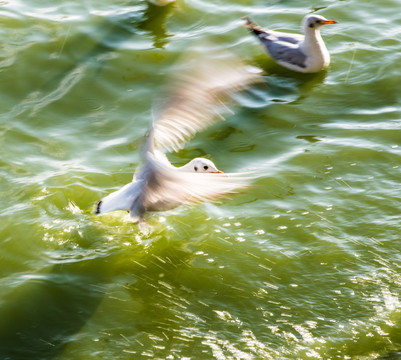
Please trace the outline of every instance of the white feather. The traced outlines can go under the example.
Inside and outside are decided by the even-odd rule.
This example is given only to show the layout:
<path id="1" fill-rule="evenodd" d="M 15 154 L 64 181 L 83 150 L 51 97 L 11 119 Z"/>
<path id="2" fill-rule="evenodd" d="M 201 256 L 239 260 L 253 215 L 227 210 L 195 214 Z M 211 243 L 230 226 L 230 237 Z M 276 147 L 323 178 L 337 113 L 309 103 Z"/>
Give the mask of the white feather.
<path id="1" fill-rule="evenodd" d="M 177 75 L 165 92 L 169 94 L 168 98 L 153 125 L 153 144 L 157 149 L 165 151 L 177 151 L 196 133 L 206 128 L 216 122 L 224 119 L 224 115 L 231 112 L 227 106 L 227 103 L 235 92 L 242 90 L 252 83 L 261 80 L 258 76 L 251 72 L 235 57 L 229 53 L 219 53 L 217 57 L 211 58 L 201 54 L 188 55 L 182 59 L 181 64 L 187 64 L 186 70 Z"/>

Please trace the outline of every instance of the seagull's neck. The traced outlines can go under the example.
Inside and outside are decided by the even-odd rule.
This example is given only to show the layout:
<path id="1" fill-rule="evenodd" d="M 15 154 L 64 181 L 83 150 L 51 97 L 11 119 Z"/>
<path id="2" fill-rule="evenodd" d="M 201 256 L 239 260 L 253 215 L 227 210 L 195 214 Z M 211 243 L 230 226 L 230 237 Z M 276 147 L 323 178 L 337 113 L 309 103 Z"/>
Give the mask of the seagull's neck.
<path id="1" fill-rule="evenodd" d="M 305 31 L 304 36 L 304 40 L 302 44 L 302 49 L 307 53 L 310 51 L 315 52 L 320 49 L 324 50 L 325 49 L 326 49 L 324 42 L 321 36 L 320 31 L 319 29 L 309 29 L 309 28 Z"/>
<path id="2" fill-rule="evenodd" d="M 188 162 L 188 163 L 180 167 L 175 168 L 177 169 L 177 170 L 186 172 L 193 171 L 193 168 L 191 162 Z"/>

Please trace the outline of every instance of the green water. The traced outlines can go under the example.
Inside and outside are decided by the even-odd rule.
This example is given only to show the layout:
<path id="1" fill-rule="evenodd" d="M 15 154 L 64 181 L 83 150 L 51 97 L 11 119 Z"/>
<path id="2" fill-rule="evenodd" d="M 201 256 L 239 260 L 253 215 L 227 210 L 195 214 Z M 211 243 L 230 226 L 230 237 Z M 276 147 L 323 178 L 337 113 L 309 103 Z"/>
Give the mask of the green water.
<path id="1" fill-rule="evenodd" d="M 177 6 L 158 9 L 142 1 L 71 0 L 61 1 L 4 0 L 0 5 L 0 110 L 0 199 L 0 359 L 9 359 L 359 359 L 401 359 L 400 155 L 401 143 L 401 4 L 397 1 L 322 1 L 178 0 Z M 192 139 L 182 151 L 168 156 L 178 166 L 197 156 L 208 156 L 224 171 L 257 170 L 260 176 L 250 188 L 219 203 L 180 208 L 148 217 L 149 233 L 144 235 L 120 213 L 96 217 L 91 212 L 96 201 L 129 181 L 140 160 L 140 148 L 150 122 L 152 107 L 167 77 L 180 70 L 174 62 L 190 46 L 203 46 L 203 39 L 215 43 L 216 48 L 231 49 L 247 63 L 263 70 L 264 81 L 238 97 L 239 104 L 233 115 Z M 246 14 L 262 25 L 297 32 L 303 15 L 313 10 L 340 23 L 321 30 L 333 60 L 328 70 L 314 75 L 302 75 L 285 70 L 269 60 L 255 39 L 238 22 Z"/>

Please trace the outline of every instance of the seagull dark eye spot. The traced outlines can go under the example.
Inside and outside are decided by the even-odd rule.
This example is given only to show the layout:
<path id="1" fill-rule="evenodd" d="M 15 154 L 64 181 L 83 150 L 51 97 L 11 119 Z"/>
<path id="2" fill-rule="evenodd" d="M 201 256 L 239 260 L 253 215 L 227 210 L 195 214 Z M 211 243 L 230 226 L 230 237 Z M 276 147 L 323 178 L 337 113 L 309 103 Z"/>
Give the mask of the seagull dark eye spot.
<path id="1" fill-rule="evenodd" d="M 203 166 L 204 170 L 208 170 L 209 167 L 206 165 Z"/>
<path id="2" fill-rule="evenodd" d="M 310 28 L 314 28 L 314 24 L 312 23 L 310 24 L 309 25 Z"/>
<path id="3" fill-rule="evenodd" d="M 198 167 L 195 166 L 194 169 L 196 171 L 198 171 Z"/>
<path id="4" fill-rule="evenodd" d="M 320 24 L 321 22 L 321 20 L 316 20 L 316 23 Z"/>

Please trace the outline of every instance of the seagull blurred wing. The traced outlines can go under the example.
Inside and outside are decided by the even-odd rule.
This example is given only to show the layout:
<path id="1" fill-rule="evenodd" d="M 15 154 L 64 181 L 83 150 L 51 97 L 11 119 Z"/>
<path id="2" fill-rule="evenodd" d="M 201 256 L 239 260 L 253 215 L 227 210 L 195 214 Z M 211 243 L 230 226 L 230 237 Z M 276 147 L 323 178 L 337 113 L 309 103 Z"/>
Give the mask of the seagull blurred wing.
<path id="1" fill-rule="evenodd" d="M 260 80 L 259 76 L 251 72 L 232 54 L 219 52 L 213 58 L 204 54 L 188 55 L 177 65 L 179 74 L 166 90 L 166 96 L 161 111 L 154 122 L 151 137 L 152 147 L 148 146 L 148 149 L 154 148 L 164 151 L 176 151 L 182 147 L 185 142 L 197 132 L 224 118 L 229 111 L 224 103 L 230 101 L 235 92 L 242 90 L 252 83 Z"/>
<path id="2" fill-rule="evenodd" d="M 235 192 L 236 189 L 247 186 L 250 180 L 256 177 L 251 173 L 198 173 L 182 171 L 162 161 L 159 161 L 153 153 L 147 153 L 147 162 L 146 179 L 143 183 L 147 185 L 143 187 L 142 195 L 131 212 L 133 216 L 141 215 L 145 211 L 162 211 L 174 208 L 182 204 L 192 204 L 207 201 L 212 201 L 225 195 Z"/>

